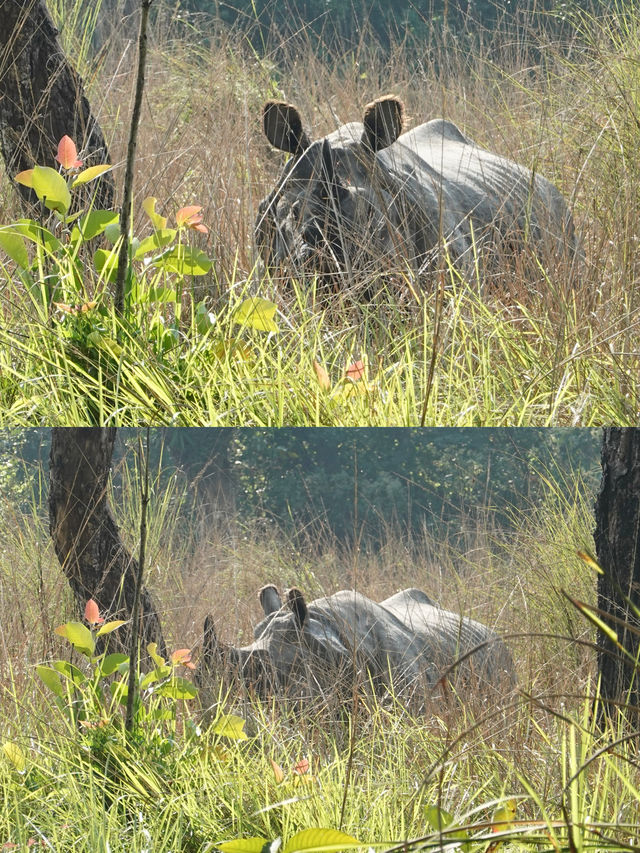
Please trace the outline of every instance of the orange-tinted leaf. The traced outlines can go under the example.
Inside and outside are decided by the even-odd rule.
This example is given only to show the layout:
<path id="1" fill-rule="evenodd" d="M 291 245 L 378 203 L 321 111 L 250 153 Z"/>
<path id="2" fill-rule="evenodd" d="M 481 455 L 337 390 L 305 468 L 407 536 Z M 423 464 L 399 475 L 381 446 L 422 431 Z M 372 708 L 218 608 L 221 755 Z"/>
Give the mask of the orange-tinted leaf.
<path id="1" fill-rule="evenodd" d="M 54 309 L 55 308 L 63 313 L 74 315 L 77 314 L 83 314 L 96 307 L 98 303 L 95 301 L 73 305 L 57 302 L 53 302 Z"/>
<path id="2" fill-rule="evenodd" d="M 282 767 L 278 764 L 272 759 L 269 759 L 274 773 L 276 784 L 281 784 L 284 780 L 285 776 Z"/>
<path id="3" fill-rule="evenodd" d="M 28 187 L 33 187 L 33 172 L 34 172 L 33 168 L 19 172 L 14 178 L 15 182 Z"/>
<path id="4" fill-rule="evenodd" d="M 83 728 L 88 729 L 98 729 L 102 728 L 107 725 L 108 725 L 109 721 L 107 718 L 100 718 L 99 720 L 91 722 L 92 721 L 82 720 L 78 722 Z"/>
<path id="5" fill-rule="evenodd" d="M 356 382 L 364 378 L 366 374 L 366 366 L 362 360 L 358 360 L 350 365 L 347 369 L 345 373 L 346 378 L 354 382 Z"/>
<path id="6" fill-rule="evenodd" d="M 305 758 L 299 760 L 293 768 L 293 772 L 299 775 L 302 775 L 308 773 L 310 769 L 310 765 L 309 761 Z"/>
<path id="7" fill-rule="evenodd" d="M 82 160 L 78 160 L 76 144 L 67 134 L 59 141 L 57 154 L 55 159 L 66 169 L 79 168 L 82 164 Z"/>
<path id="8" fill-rule="evenodd" d="M 191 650 L 186 648 L 174 651 L 171 655 L 171 662 L 175 665 L 181 664 L 191 669 L 195 669 L 195 667 L 191 661 Z"/>
<path id="9" fill-rule="evenodd" d="M 85 620 L 91 625 L 103 624 L 104 620 L 100 615 L 99 609 L 97 604 L 93 599 L 89 599 L 85 607 L 84 616 Z"/>
<path id="10" fill-rule="evenodd" d="M 189 227 L 193 227 L 200 224 L 202 221 L 202 206 L 197 205 L 185 206 L 176 212 L 176 222 L 179 227 L 185 226 Z"/>
<path id="11" fill-rule="evenodd" d="M 331 382 L 328 374 L 325 368 L 318 362 L 315 359 L 313 362 L 313 366 L 319 386 L 325 391 L 329 391 L 331 388 Z"/>

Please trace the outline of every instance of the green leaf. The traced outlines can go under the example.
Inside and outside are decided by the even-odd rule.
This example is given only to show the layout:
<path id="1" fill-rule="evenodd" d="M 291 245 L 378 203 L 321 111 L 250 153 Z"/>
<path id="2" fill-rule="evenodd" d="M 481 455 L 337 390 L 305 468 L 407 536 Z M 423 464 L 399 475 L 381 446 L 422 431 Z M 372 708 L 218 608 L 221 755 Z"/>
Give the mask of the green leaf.
<path id="1" fill-rule="evenodd" d="M 71 234 L 71 242 L 87 241 L 104 232 L 109 226 L 117 224 L 119 220 L 119 216 L 115 211 L 101 210 L 94 210 L 82 217 L 74 227 Z"/>
<path id="2" fill-rule="evenodd" d="M 254 328 L 261 331 L 272 332 L 277 332 L 279 331 L 274 319 L 277 307 L 274 303 L 259 297 L 252 297 L 244 301 L 234 309 L 232 317 L 234 323 Z"/>
<path id="3" fill-rule="evenodd" d="M 156 231 L 151 235 L 142 240 L 136 249 L 134 257 L 139 258 L 148 253 L 157 251 L 171 244 L 177 235 L 177 229 L 162 229 Z"/>
<path id="4" fill-rule="evenodd" d="M 108 164 L 100 164 L 88 167 L 79 173 L 72 182 L 72 187 L 88 183 L 106 172 L 110 171 L 113 167 Z"/>
<path id="5" fill-rule="evenodd" d="M 180 699 L 189 700 L 197 697 L 198 691 L 196 687 L 189 681 L 183 678 L 176 676 L 166 683 L 159 686 L 155 692 L 158 695 L 168 697 L 175 699 Z"/>
<path id="6" fill-rule="evenodd" d="M 29 259 L 25 243 L 21 236 L 14 231 L 0 229 L 0 247 L 17 265 L 23 269 L 29 268 Z"/>
<path id="7" fill-rule="evenodd" d="M 32 183 L 33 188 L 40 200 L 43 201 L 46 207 L 51 210 L 55 210 L 64 215 L 69 208 L 71 203 L 71 196 L 65 179 L 54 169 L 50 167 L 35 166 L 33 170 Z"/>
<path id="8" fill-rule="evenodd" d="M 157 653 L 157 642 L 152 642 L 147 645 L 147 651 L 149 655 L 152 659 L 157 667 L 161 667 L 166 666 L 166 662 L 164 658 Z"/>
<path id="9" fill-rule="evenodd" d="M 96 636 L 100 636 L 108 634 L 112 632 L 118 628 L 122 625 L 126 623 L 126 620 L 113 620 L 102 625 L 97 632 Z"/>
<path id="10" fill-rule="evenodd" d="M 217 719 L 213 727 L 213 732 L 219 735 L 231 738 L 237 740 L 244 740 L 248 739 L 248 735 L 244 732 L 245 720 L 238 716 L 230 714 L 228 715 L 223 715 Z"/>
<path id="11" fill-rule="evenodd" d="M 55 628 L 55 633 L 65 638 L 79 651 L 87 656 L 91 656 L 95 649 L 95 641 L 89 629 L 81 623 L 77 622 L 70 622 Z"/>
<path id="12" fill-rule="evenodd" d="M 178 273 L 180 276 L 189 275 L 198 276 L 207 274 L 211 268 L 211 262 L 205 253 L 198 249 L 188 246 L 180 245 L 158 258 L 154 260 L 153 265 L 158 268 Z"/>
<path id="13" fill-rule="evenodd" d="M 452 823 L 453 817 L 450 813 L 436 805 L 425 805 L 424 810 L 426 820 L 430 827 L 435 830 L 438 831 L 447 827 Z"/>
<path id="14" fill-rule="evenodd" d="M 59 660 L 52 664 L 54 669 L 62 674 L 76 685 L 79 686 L 83 684 L 87 681 L 86 676 L 74 665 L 66 661 Z"/>
<path id="15" fill-rule="evenodd" d="M 167 218 L 157 213 L 155 209 L 157 198 L 153 197 L 148 197 L 143 200 L 142 206 L 144 210 L 150 218 L 155 229 L 160 230 L 164 229 L 167 223 Z"/>
<path id="16" fill-rule="evenodd" d="M 99 249 L 94 253 L 93 260 L 96 270 L 102 278 L 111 283 L 115 283 L 117 277 L 118 255 L 116 251 L 108 251 L 104 249 Z"/>
<path id="17" fill-rule="evenodd" d="M 52 254 L 58 252 L 63 246 L 61 242 L 47 229 L 43 227 L 33 220 L 29 219 L 23 219 L 17 221 L 13 226 L 15 231 L 35 243 L 41 245 Z"/>
<path id="18" fill-rule="evenodd" d="M 362 842 L 351 836 L 338 830 L 327 828 L 309 828 L 299 832 L 290 838 L 281 853 L 301 853 L 305 851 L 323 851 L 329 852 L 364 846 Z"/>
<path id="19" fill-rule="evenodd" d="M 175 288 L 157 287 L 149 287 L 141 300 L 137 300 L 141 303 L 144 302 L 153 303 L 151 302 L 171 303 L 176 302 L 176 292 Z"/>
<path id="20" fill-rule="evenodd" d="M 7 758 L 18 772 L 24 772 L 26 768 L 27 759 L 22 749 L 17 744 L 7 741 L 2 744 L 2 749 Z"/>
<path id="21" fill-rule="evenodd" d="M 119 666 L 129 660 L 128 655 L 121 653 L 113 653 L 105 656 L 101 664 L 100 669 L 101 675 L 106 676 L 110 675 L 117 670 Z"/>
<path id="22" fill-rule="evenodd" d="M 56 695 L 62 697 L 66 694 L 59 675 L 54 669 L 41 665 L 36 666 L 36 671 L 39 677 L 46 686 Z"/>
<path id="23" fill-rule="evenodd" d="M 468 830 L 460 829 L 448 829 L 452 824 L 454 820 L 453 815 L 436 805 L 426 805 L 424 808 L 425 817 L 430 827 L 436 832 L 441 832 L 446 830 L 446 839 L 459 840 L 463 842 L 468 842 L 470 835 Z M 468 851 L 471 845 L 468 843 L 463 843 L 460 848 L 464 851 Z"/>
<path id="24" fill-rule="evenodd" d="M 208 310 L 207 304 L 203 301 L 197 303 L 195 313 L 195 322 L 198 333 L 204 334 L 216 325 L 216 316 Z"/>
<path id="25" fill-rule="evenodd" d="M 216 843 L 215 848 L 225 853 L 261 853 L 264 847 L 270 843 L 266 839 L 259 837 L 251 837 L 244 839 L 239 839 L 226 842 Z"/>
<path id="26" fill-rule="evenodd" d="M 128 692 L 128 686 L 126 678 L 119 681 L 112 683 L 110 688 L 113 698 L 121 705 L 126 705 Z"/>

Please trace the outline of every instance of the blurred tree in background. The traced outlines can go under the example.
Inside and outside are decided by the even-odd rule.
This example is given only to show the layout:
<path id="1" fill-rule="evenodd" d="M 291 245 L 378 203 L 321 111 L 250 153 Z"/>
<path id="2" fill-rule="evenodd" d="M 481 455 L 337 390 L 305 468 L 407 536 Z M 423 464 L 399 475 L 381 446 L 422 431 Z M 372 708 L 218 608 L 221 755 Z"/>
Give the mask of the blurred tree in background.
<path id="1" fill-rule="evenodd" d="M 545 498 L 547 480 L 555 482 L 569 499 L 578 487 L 594 492 L 599 481 L 600 430 L 513 428 L 495 429 L 419 428 L 331 429 L 198 429 L 153 429 L 151 436 L 152 469 L 162 472 L 157 487 L 177 476 L 188 486 L 189 504 L 184 510 L 186 525 L 196 506 L 213 515 L 236 514 L 243 524 L 266 523 L 283 527 L 289 536 L 303 530 L 323 530 L 345 541 L 359 536 L 375 545 L 391 526 L 411 537 L 427 525 L 452 538 L 461 530 L 461 519 L 492 515 L 498 525 L 510 527 L 512 508 L 537 507 Z M 0 491 L 28 500 L 33 491 L 24 485 L 30 478 L 41 481 L 41 462 L 48 457 L 49 430 L 0 431 Z M 114 451 L 114 489 L 120 490 L 120 462 L 137 441 L 137 429 L 120 429 Z"/>

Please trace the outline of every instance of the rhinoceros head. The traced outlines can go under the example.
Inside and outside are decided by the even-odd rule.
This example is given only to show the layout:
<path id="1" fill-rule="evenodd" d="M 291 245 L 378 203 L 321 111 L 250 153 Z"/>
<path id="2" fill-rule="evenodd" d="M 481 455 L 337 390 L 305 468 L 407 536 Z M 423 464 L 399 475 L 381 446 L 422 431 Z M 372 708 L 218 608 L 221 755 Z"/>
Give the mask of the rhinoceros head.
<path id="1" fill-rule="evenodd" d="M 268 586 L 260 590 L 260 599 L 266 617 L 255 629 L 255 641 L 246 647 L 235 647 L 218 643 L 211 616 L 205 620 L 203 651 L 196 678 L 199 685 L 209 684 L 222 671 L 229 672 L 260 697 L 275 691 L 293 694 L 310 691 L 316 693 L 336 685 L 342 672 L 346 672 L 353 658 L 340 639 L 336 626 L 309 613 L 303 594 L 295 587 L 287 592 L 285 606 L 280 606 L 280 598 L 274 586 Z"/>
<path id="2" fill-rule="evenodd" d="M 314 273 L 339 283 L 356 271 L 380 271 L 381 259 L 393 252 L 388 212 L 394 205 L 380 182 L 375 180 L 376 153 L 392 144 L 401 132 L 403 107 L 396 97 L 384 97 L 366 106 L 363 122 L 347 124 L 323 139 L 312 141 L 303 129 L 301 117 L 295 107 L 278 101 L 265 104 L 263 115 L 264 132 L 273 146 L 292 155 L 284 169 L 273 192 L 261 202 L 255 228 L 257 244 L 266 267 L 270 271 L 283 270 L 292 277 L 299 277 L 306 273 Z"/>

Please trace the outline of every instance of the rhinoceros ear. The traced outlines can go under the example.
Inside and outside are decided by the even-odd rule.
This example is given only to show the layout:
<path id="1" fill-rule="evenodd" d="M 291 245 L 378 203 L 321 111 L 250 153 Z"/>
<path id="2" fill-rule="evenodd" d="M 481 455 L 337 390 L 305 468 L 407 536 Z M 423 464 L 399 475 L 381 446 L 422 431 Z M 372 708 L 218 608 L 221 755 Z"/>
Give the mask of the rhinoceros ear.
<path id="1" fill-rule="evenodd" d="M 263 126 L 265 134 L 270 142 L 275 148 L 294 154 L 300 153 L 310 146 L 310 141 L 302 126 L 302 121 L 298 111 L 295 107 L 284 102 L 268 101 L 263 108 Z"/>
<path id="2" fill-rule="evenodd" d="M 377 151 L 386 148 L 396 140 L 402 131 L 404 110 L 401 100 L 394 96 L 385 96 L 374 101 L 366 106 L 363 121 L 365 128 L 362 141 L 372 150 Z"/>
<path id="3" fill-rule="evenodd" d="M 302 592 L 296 588 L 290 588 L 287 593 L 287 603 L 294 614 L 297 623 L 299 627 L 302 627 L 307 616 L 307 607 Z"/>
<path id="4" fill-rule="evenodd" d="M 266 617 L 272 613 L 278 611 L 282 606 L 281 598 L 274 584 L 269 584 L 260 589 L 258 594 L 261 605 Z"/>

